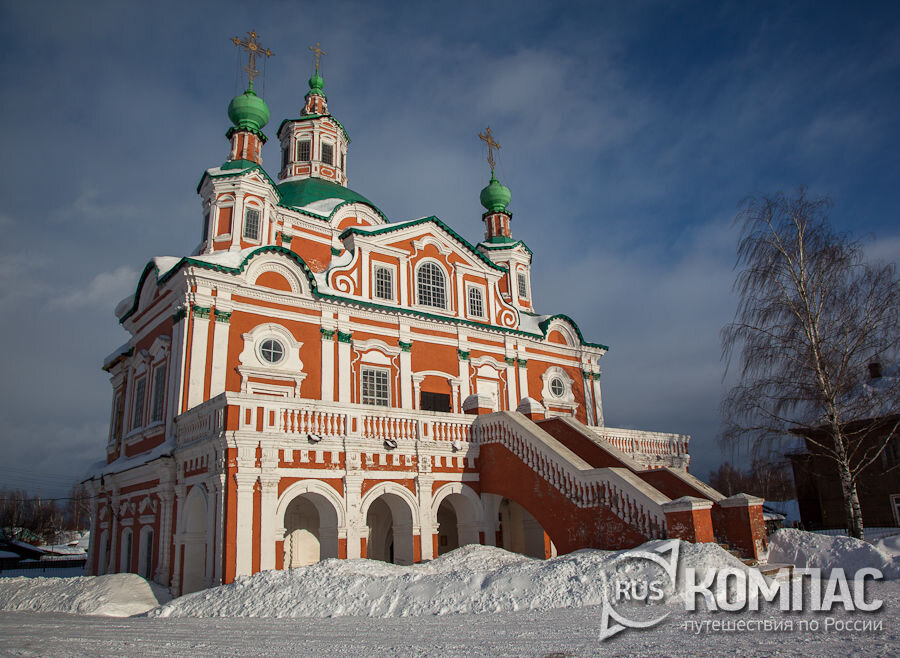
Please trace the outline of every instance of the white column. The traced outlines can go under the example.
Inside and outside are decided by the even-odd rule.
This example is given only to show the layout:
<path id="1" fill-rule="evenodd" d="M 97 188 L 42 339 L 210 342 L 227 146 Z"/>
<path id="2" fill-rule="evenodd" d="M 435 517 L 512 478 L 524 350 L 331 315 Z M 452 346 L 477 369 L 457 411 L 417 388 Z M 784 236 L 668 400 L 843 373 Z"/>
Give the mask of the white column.
<path id="1" fill-rule="evenodd" d="M 173 491 L 169 488 L 169 483 L 161 483 L 161 490 L 157 493 L 161 506 L 160 512 L 159 543 L 159 557 L 157 569 L 154 575 L 154 580 L 159 583 L 170 586 L 172 582 L 170 559 L 173 537 L 172 518 L 174 495 Z"/>
<path id="2" fill-rule="evenodd" d="M 174 595 L 177 596 L 181 594 L 181 572 L 183 559 L 182 552 L 182 548 L 183 542 L 181 538 L 181 532 L 175 530 L 173 537 L 175 553 L 175 562 L 172 569 L 172 576 L 170 588 Z M 183 517 L 186 488 L 185 484 L 179 484 L 174 487 L 175 501 L 175 509 L 180 520 L 178 523 L 183 529 Z"/>
<path id="3" fill-rule="evenodd" d="M 216 545 L 216 515 L 217 511 L 214 502 L 214 496 L 206 495 L 207 505 L 206 534 L 206 551 L 204 581 L 205 586 L 209 587 L 215 585 L 214 580 L 215 568 L 214 558 Z M 206 479 L 206 487 L 207 495 L 215 491 L 215 476 Z"/>
<path id="4" fill-rule="evenodd" d="M 424 379 L 424 375 L 419 374 L 415 374 L 411 376 L 413 391 L 413 408 L 418 408 L 418 402 L 420 398 L 420 386 Z"/>
<path id="5" fill-rule="evenodd" d="M 399 356 L 401 405 L 402 409 L 413 409 L 414 405 L 412 387 L 411 355 L 412 342 L 404 342 L 402 336 L 400 342 L 401 352 Z"/>
<path id="6" fill-rule="evenodd" d="M 527 360 L 521 355 L 518 360 L 519 388 L 519 400 L 529 396 L 527 372 Z"/>
<path id="7" fill-rule="evenodd" d="M 109 498 L 110 526 L 109 553 L 105 574 L 118 573 L 117 567 L 119 528 L 118 518 L 119 510 L 119 501 L 118 487 L 113 488 L 113 495 Z"/>
<path id="8" fill-rule="evenodd" d="M 216 518 L 215 541 L 214 563 L 213 578 L 214 584 L 221 584 L 223 580 L 222 567 L 224 540 L 225 518 L 224 497 L 226 475 L 218 471 L 215 477 L 214 503 L 216 508 Z"/>
<path id="9" fill-rule="evenodd" d="M 517 389 L 515 360 L 515 356 L 507 356 L 505 359 L 506 366 L 507 396 L 508 409 L 513 412 L 518 406 Z"/>
<path id="10" fill-rule="evenodd" d="M 466 359 L 460 356 L 458 369 L 459 377 L 459 406 L 461 406 L 463 401 L 470 395 L 470 363 L 468 355 L 469 348 L 466 344 L 461 344 L 458 350 L 466 354 Z M 456 411 L 457 403 L 454 399 L 454 408 Z"/>
<path id="11" fill-rule="evenodd" d="M 595 425 L 594 418 L 594 410 L 592 390 L 592 380 L 590 372 L 582 371 L 583 381 L 583 388 L 585 392 L 585 406 L 587 422 L 588 425 Z"/>
<path id="12" fill-rule="evenodd" d="M 208 307 L 194 306 L 192 310 L 193 320 L 189 382 L 188 389 L 188 409 L 198 405 L 204 401 L 204 387 L 205 381 L 209 318 L 211 312 Z"/>
<path id="13" fill-rule="evenodd" d="M 186 337 L 187 325 L 186 318 L 188 309 L 182 305 L 173 313 L 172 343 L 169 364 L 167 401 L 169 400 L 166 419 L 166 436 L 174 436 L 174 418 L 181 413 L 184 399 L 184 369 L 186 350 Z"/>
<path id="14" fill-rule="evenodd" d="M 349 403 L 351 399 L 351 333 L 345 333 L 338 329 L 338 370 L 339 392 L 339 401 Z"/>
<path id="15" fill-rule="evenodd" d="M 604 417 L 602 407 L 601 389 L 599 380 L 600 376 L 600 373 L 594 373 L 593 378 L 593 391 L 596 425 L 601 427 L 605 425 Z"/>
<path id="16" fill-rule="evenodd" d="M 416 480 L 419 506 L 421 557 L 424 560 L 434 559 L 437 555 L 434 555 L 433 536 L 437 529 L 437 520 L 432 517 L 431 511 L 434 476 L 429 472 L 419 472 Z M 430 461 L 426 464 L 430 470 Z"/>
<path id="17" fill-rule="evenodd" d="M 228 347 L 231 311 L 230 305 L 222 304 L 218 296 L 214 316 L 214 327 L 210 392 L 209 397 L 211 398 L 225 391 L 225 384 L 227 368 Z"/>
<path id="18" fill-rule="evenodd" d="M 367 535 L 366 519 L 361 515 L 361 489 L 364 476 L 360 473 L 347 473 L 344 477 L 344 486 L 346 506 L 347 538 L 347 558 L 361 558 L 361 538 Z M 358 455 L 354 456 L 358 462 Z"/>
<path id="19" fill-rule="evenodd" d="M 253 522 L 253 500 L 254 488 L 257 478 L 256 473 L 235 473 L 234 477 L 236 482 L 237 496 L 236 545 L 236 576 L 252 574 Z"/>
<path id="20" fill-rule="evenodd" d="M 321 399 L 324 401 L 334 401 L 334 357 L 335 353 L 334 342 L 334 337 L 335 331 L 322 327 L 320 330 L 322 339 L 321 346 L 322 355 L 321 362 L 321 367 L 322 371 L 321 376 Z"/>
<path id="21" fill-rule="evenodd" d="M 260 550 L 260 571 L 275 569 L 276 563 L 275 543 L 276 539 L 276 530 L 275 515 L 280 477 L 273 473 L 262 475 L 260 479 L 261 489 Z"/>
<path id="22" fill-rule="evenodd" d="M 410 271 L 408 258 L 402 256 L 400 260 L 398 276 L 399 282 L 399 297 L 401 306 L 406 307 L 410 305 L 409 282 Z M 401 326 L 401 335 L 402 333 L 402 324 Z"/>

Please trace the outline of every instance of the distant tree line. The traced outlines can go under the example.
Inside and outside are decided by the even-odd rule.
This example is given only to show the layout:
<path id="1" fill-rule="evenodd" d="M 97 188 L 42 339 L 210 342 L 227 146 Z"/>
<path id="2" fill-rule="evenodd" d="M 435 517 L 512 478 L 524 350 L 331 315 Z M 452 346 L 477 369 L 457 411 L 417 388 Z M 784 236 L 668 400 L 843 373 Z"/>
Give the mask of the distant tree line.
<path id="1" fill-rule="evenodd" d="M 746 493 L 774 501 L 790 500 L 796 497 L 792 476 L 787 461 L 776 461 L 768 459 L 757 458 L 753 460 L 748 470 L 740 470 L 727 461 L 722 464 L 718 469 L 710 472 L 709 482 L 711 486 L 727 497 L 739 493 Z"/>
<path id="2" fill-rule="evenodd" d="M 55 499 L 33 495 L 24 489 L 11 489 L 0 486 L 0 528 L 6 538 L 19 540 L 37 545 L 58 543 L 63 533 L 87 530 L 90 525 L 90 517 L 89 494 L 82 487 L 75 485 L 67 498 Z"/>

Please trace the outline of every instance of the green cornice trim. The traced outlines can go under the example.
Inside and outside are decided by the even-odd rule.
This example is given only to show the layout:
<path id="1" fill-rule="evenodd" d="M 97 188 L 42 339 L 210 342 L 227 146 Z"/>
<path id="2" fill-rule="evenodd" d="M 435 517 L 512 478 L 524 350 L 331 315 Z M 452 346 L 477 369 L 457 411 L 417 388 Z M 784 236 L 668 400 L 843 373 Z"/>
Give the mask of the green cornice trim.
<path id="1" fill-rule="evenodd" d="M 553 320 L 560 319 L 569 323 L 575 331 L 582 345 L 592 347 L 599 348 L 608 351 L 609 347 L 605 345 L 597 343 L 590 343 L 584 340 L 583 334 L 575 321 L 565 314 L 557 314 L 547 318 L 539 323 L 539 326 L 545 338 L 546 338 L 548 331 L 548 327 Z"/>
<path id="2" fill-rule="evenodd" d="M 237 132 L 248 132 L 255 135 L 259 137 L 264 144 L 268 141 L 268 137 L 260 130 L 255 129 L 250 127 L 237 127 L 231 126 L 226 133 L 226 138 L 230 140 L 233 135 Z"/>
<path id="3" fill-rule="evenodd" d="M 400 341 L 398 343 L 400 348 L 402 352 L 411 352 L 412 344 L 412 342 L 408 342 Z"/>
<path id="4" fill-rule="evenodd" d="M 328 340 L 332 340 L 336 332 L 335 330 L 323 328 L 320 328 L 320 332 L 323 338 Z"/>
<path id="5" fill-rule="evenodd" d="M 527 367 L 528 361 L 527 359 L 517 359 L 517 363 L 520 368 L 524 368 Z"/>
<path id="6" fill-rule="evenodd" d="M 172 316 L 173 324 L 176 324 L 182 320 L 187 316 L 187 308 L 183 306 L 176 309 Z"/>
<path id="7" fill-rule="evenodd" d="M 345 333 L 338 330 L 337 335 L 339 343 L 350 343 L 352 339 L 352 333 L 348 332 L 349 333 Z"/>
<path id="8" fill-rule="evenodd" d="M 285 234 L 284 232 L 278 232 L 275 237 L 280 237 L 283 243 L 286 244 L 290 245 L 291 241 L 294 236 L 292 235 Z"/>
<path id="9" fill-rule="evenodd" d="M 281 198 L 281 193 L 273 180 L 263 168 L 258 164 L 248 160 L 237 160 L 224 163 L 220 168 L 230 173 L 209 174 L 209 170 L 205 171 L 198 184 L 196 190 L 198 194 L 202 186 L 207 177 L 213 179 L 227 178 L 240 176 L 253 171 L 259 171 L 271 185 L 280 202 Z"/>
<path id="10" fill-rule="evenodd" d="M 389 224 L 374 228 L 360 227 L 351 227 L 345 230 L 340 234 L 339 239 L 343 240 L 348 236 L 353 235 L 374 236 L 401 230 L 426 223 L 431 223 L 436 225 L 452 237 L 480 260 L 493 269 L 506 273 L 508 269 L 492 262 L 470 243 L 435 216 L 431 216 L 399 224 Z"/>
<path id="11" fill-rule="evenodd" d="M 312 114 L 308 115 L 302 115 L 298 118 L 294 119 L 284 119 L 281 123 L 276 134 L 280 140 L 280 135 L 283 128 L 287 123 L 319 119 L 328 119 L 335 123 L 342 131 L 347 142 L 350 143 L 350 138 L 344 126 L 331 114 Z M 324 97 L 324 94 L 319 94 Z"/>
<path id="12" fill-rule="evenodd" d="M 478 247 L 492 251 L 507 250 L 516 248 L 517 246 L 521 246 L 531 256 L 533 256 L 533 252 L 527 245 L 527 244 L 520 240 L 515 240 L 508 242 L 493 242 L 483 241 L 478 244 Z"/>
<path id="13" fill-rule="evenodd" d="M 232 313 L 230 312 L 215 310 L 214 313 L 214 318 L 216 322 L 229 323 Z"/>
<path id="14" fill-rule="evenodd" d="M 331 249 L 331 255 L 333 256 L 337 256 L 341 254 L 343 250 L 332 246 Z"/>
<path id="15" fill-rule="evenodd" d="M 490 210 L 486 210 L 482 215 L 483 220 L 492 215 L 498 214 L 502 214 L 507 216 L 511 219 L 513 215 L 512 211 L 506 210 L 495 210 L 497 211 Z"/>
<path id="16" fill-rule="evenodd" d="M 195 306 L 192 307 L 192 314 L 196 317 L 200 319 L 209 319 L 211 311 L 210 307 Z"/>
<path id="17" fill-rule="evenodd" d="M 515 357 L 505 357 L 504 360 L 507 365 L 511 366 L 515 365 L 516 360 Z"/>
<path id="18" fill-rule="evenodd" d="M 133 298 L 132 308 L 122 316 L 119 323 L 123 323 L 136 312 L 141 288 L 151 273 L 155 272 L 157 276 L 156 285 L 163 284 L 185 266 L 192 266 L 229 274 L 241 274 L 253 258 L 260 254 L 275 253 L 283 255 L 295 262 L 307 278 L 312 292 L 318 298 L 361 308 L 400 314 L 420 318 L 500 332 L 504 334 L 533 338 L 546 337 L 547 327 L 552 319 L 561 318 L 567 320 L 575 329 L 580 339 L 582 334 L 572 319 L 565 315 L 554 315 L 539 324 L 544 336 L 521 330 L 461 318 L 439 315 L 412 309 L 367 302 L 321 292 L 318 289 L 316 280 L 310 268 L 299 254 L 284 247 L 273 245 L 256 248 L 246 256 L 239 267 L 229 267 L 203 261 L 189 257 L 184 257 L 163 276 L 159 278 L 158 269 L 152 261 L 145 268 L 137 284 Z M 582 345 L 608 350 L 606 345 L 587 343 L 582 340 Z"/>
<path id="19" fill-rule="evenodd" d="M 470 351 L 466 351 L 459 349 L 458 350 L 458 356 L 460 360 L 465 361 L 469 360 L 470 355 Z"/>

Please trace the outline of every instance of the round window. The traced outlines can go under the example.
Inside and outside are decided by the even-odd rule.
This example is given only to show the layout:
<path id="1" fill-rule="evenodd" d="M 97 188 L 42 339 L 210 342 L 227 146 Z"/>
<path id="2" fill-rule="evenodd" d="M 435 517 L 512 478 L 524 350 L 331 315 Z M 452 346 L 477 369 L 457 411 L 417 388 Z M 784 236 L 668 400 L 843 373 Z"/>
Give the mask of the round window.
<path id="1" fill-rule="evenodd" d="M 260 353 L 263 360 L 271 364 L 275 364 L 281 361 L 284 356 L 284 347 L 278 340 L 269 338 L 263 341 L 260 346 Z"/>
<path id="2" fill-rule="evenodd" d="M 550 391 L 554 397 L 562 397 L 565 392 L 566 388 L 564 383 L 560 377 L 555 377 L 550 380 Z"/>

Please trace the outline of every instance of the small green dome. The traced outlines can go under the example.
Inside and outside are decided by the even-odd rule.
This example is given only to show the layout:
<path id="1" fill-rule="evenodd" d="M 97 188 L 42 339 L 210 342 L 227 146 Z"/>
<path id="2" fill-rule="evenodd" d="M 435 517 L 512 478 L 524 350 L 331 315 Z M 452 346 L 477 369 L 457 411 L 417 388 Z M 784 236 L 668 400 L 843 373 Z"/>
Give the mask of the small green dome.
<path id="1" fill-rule="evenodd" d="M 324 81 L 322 77 L 318 74 L 318 70 L 316 70 L 313 76 L 309 79 L 308 83 L 310 88 L 310 93 L 324 95 L 323 90 L 324 85 Z"/>
<path id="2" fill-rule="evenodd" d="M 481 203 L 489 212 L 505 212 L 511 200 L 511 194 L 509 189 L 497 180 L 492 171 L 492 176 L 488 185 L 481 191 L 480 198 Z"/>
<path id="3" fill-rule="evenodd" d="M 242 94 L 233 98 L 228 107 L 228 116 L 236 128 L 248 128 L 259 132 L 266 125 L 270 117 L 270 111 L 265 101 L 255 94 L 250 88 Z"/>

